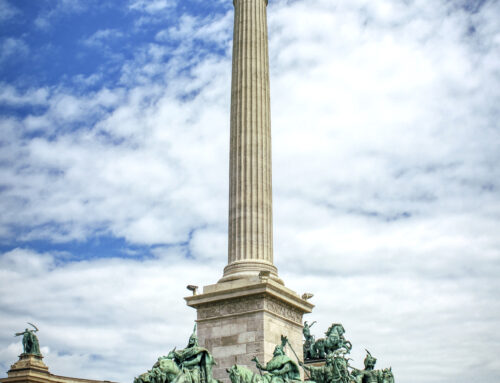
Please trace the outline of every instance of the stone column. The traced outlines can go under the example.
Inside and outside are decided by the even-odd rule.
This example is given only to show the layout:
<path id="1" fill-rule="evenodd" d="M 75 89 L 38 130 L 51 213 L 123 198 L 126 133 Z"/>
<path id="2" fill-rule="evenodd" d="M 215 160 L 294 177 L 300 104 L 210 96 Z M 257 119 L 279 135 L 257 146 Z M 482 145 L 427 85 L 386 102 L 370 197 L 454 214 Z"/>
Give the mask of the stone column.
<path id="1" fill-rule="evenodd" d="M 228 281 L 258 275 L 261 271 L 269 272 L 271 278 L 281 283 L 273 262 L 272 193 L 269 70 L 267 24 L 267 0 L 234 0 L 235 11 L 233 45 L 230 134 L 230 174 L 228 264 L 224 270 L 224 275 L 220 282 Z"/>
<path id="2" fill-rule="evenodd" d="M 279 278 L 273 259 L 271 158 L 269 72 L 266 10 L 268 0 L 234 0 L 235 9 L 231 101 L 229 231 L 228 264 L 225 268 L 223 277 L 217 284 L 204 286 L 203 292 L 186 298 L 187 304 L 197 310 L 198 333 L 200 345 L 211 351 L 218 365 L 213 368 L 214 377 L 225 383 L 230 383 L 226 370 L 235 364 L 244 365 L 258 372 L 252 359 L 255 355 L 264 363 L 269 362 L 282 335 L 287 336 L 300 361 L 302 357 L 302 319 L 304 314 L 310 313 L 314 306 L 286 287 Z M 288 357 L 297 358 L 291 349 L 287 347 Z"/>

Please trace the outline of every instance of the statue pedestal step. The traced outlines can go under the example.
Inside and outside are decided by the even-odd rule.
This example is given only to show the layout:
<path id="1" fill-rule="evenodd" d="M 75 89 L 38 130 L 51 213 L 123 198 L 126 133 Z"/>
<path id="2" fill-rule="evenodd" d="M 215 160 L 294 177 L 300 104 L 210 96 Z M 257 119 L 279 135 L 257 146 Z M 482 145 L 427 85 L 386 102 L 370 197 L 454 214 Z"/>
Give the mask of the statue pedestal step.
<path id="1" fill-rule="evenodd" d="M 31 354 L 26 354 L 24 353 L 19 356 L 19 360 L 13 364 L 7 374 L 9 378 L 23 375 L 32 374 L 39 374 L 46 375 L 49 373 L 48 368 L 43 361 L 43 357 L 41 355 Z"/>

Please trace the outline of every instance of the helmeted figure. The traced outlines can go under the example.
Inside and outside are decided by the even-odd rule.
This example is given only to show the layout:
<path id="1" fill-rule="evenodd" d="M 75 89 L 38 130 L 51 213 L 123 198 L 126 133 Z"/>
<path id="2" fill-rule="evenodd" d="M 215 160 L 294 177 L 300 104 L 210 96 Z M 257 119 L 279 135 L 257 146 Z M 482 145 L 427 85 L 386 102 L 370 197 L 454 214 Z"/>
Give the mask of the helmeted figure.
<path id="1" fill-rule="evenodd" d="M 367 350 L 367 354 L 364 360 L 365 370 L 356 370 L 352 372 L 355 377 L 355 383 L 382 383 L 383 376 L 381 371 L 374 369 L 377 359 L 371 355 L 371 353 Z"/>
<path id="2" fill-rule="evenodd" d="M 231 381 L 231 383 L 286 383 L 301 382 L 299 367 L 296 363 L 285 354 L 284 348 L 288 340 L 285 336 L 281 336 L 281 344 L 276 346 L 273 353 L 273 357 L 265 366 L 261 365 L 257 357 L 252 359 L 255 363 L 260 372 L 258 375 L 245 366 L 235 365 L 227 370 Z M 262 375 L 262 371 L 268 372 Z"/>
<path id="3" fill-rule="evenodd" d="M 293 380 L 301 380 L 299 366 L 285 354 L 284 349 L 287 342 L 287 337 L 281 335 L 281 344 L 276 346 L 273 354 L 273 358 L 264 366 L 261 365 L 257 357 L 252 359 L 256 364 L 257 368 L 262 371 L 266 371 L 269 378 L 269 383 L 287 382 Z"/>
<path id="4" fill-rule="evenodd" d="M 181 369 L 189 371 L 193 376 L 193 383 L 213 383 L 217 382 L 212 376 L 212 367 L 215 363 L 214 359 L 207 349 L 198 346 L 198 339 L 196 335 L 196 324 L 187 346 L 184 350 L 174 351 L 174 361 L 178 364 Z"/>
<path id="5" fill-rule="evenodd" d="M 185 349 L 177 351 L 175 349 L 166 356 L 160 357 L 151 370 L 134 379 L 134 383 L 220 383 L 212 375 L 212 368 L 215 363 L 214 359 L 207 349 L 199 347 L 196 332 L 196 325 Z"/>

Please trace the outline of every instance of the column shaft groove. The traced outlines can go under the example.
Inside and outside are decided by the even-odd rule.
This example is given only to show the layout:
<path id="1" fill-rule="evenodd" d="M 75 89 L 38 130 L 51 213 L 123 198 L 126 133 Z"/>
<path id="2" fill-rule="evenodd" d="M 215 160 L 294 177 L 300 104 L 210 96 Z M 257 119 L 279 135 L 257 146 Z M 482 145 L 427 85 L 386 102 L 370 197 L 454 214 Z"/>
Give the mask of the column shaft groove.
<path id="1" fill-rule="evenodd" d="M 234 0 L 235 14 L 234 23 L 231 98 L 230 176 L 228 239 L 228 265 L 225 269 L 223 280 L 230 280 L 257 274 L 261 271 L 270 271 L 273 278 L 278 279 L 277 270 L 273 263 L 272 204 L 271 141 L 269 71 L 267 24 L 267 0 Z"/>

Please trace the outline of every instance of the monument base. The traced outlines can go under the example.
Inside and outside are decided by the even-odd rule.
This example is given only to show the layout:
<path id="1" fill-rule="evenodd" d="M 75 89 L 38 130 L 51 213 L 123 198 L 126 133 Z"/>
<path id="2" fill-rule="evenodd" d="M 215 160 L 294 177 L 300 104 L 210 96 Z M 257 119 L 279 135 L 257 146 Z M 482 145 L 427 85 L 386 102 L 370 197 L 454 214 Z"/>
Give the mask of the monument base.
<path id="1" fill-rule="evenodd" d="M 189 306 L 197 309 L 198 336 L 200 346 L 207 348 L 213 355 L 218 364 L 213 369 L 213 377 L 224 382 L 230 382 L 226 370 L 235 364 L 243 365 L 257 372 L 255 364 L 251 359 L 256 356 L 264 366 L 273 356 L 273 352 L 276 346 L 281 343 L 281 335 L 286 335 L 293 350 L 287 350 L 287 354 L 293 359 L 302 359 L 302 320 L 303 314 L 311 312 L 314 306 L 280 283 L 272 279 L 264 277 L 249 277 L 249 278 L 214 284 L 204 287 L 203 294 L 195 295 L 185 298 Z"/>
<path id="2" fill-rule="evenodd" d="M 0 383 L 113 383 L 108 381 L 101 381 L 68 377 L 60 376 L 51 374 L 48 368 L 42 360 L 44 358 L 40 355 L 23 353 L 19 356 L 19 360 L 11 366 L 10 370 L 7 372 L 8 378 L 0 378 Z"/>
<path id="3" fill-rule="evenodd" d="M 8 372 L 8 377 L 12 378 L 20 376 L 27 375 L 35 376 L 40 374 L 45 375 L 49 373 L 48 368 L 43 361 L 43 357 L 40 355 L 23 353 L 19 356 L 19 360 L 13 364 Z"/>

